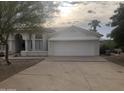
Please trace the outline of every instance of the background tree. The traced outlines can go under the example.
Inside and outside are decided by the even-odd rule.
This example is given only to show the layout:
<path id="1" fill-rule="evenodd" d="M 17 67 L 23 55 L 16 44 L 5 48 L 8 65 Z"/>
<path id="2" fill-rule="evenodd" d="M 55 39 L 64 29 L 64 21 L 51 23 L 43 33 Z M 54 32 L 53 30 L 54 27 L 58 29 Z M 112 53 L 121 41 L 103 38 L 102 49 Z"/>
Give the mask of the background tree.
<path id="1" fill-rule="evenodd" d="M 97 27 L 101 27 L 100 24 L 101 22 L 95 19 L 96 20 L 93 20 L 89 23 L 87 24 L 91 26 L 91 31 L 95 31 L 96 32 L 97 31 Z"/>
<path id="2" fill-rule="evenodd" d="M 111 36 L 113 39 L 118 45 L 119 46 L 124 49 L 124 4 L 122 3 L 121 2 L 119 8 L 117 8 L 114 12 L 115 14 L 110 18 L 112 21 L 111 26 L 114 27 L 114 28 L 111 33 Z"/>
<path id="3" fill-rule="evenodd" d="M 11 2 L 5 1 L 1 1 L 0 4 L 0 44 L 2 44 L 6 46 L 5 59 L 7 63 L 7 64 L 11 64 L 10 63 L 8 59 L 8 40 L 10 33 L 12 33 L 16 31 L 22 29 L 20 30 L 31 29 L 40 30 L 42 29 L 42 25 L 45 21 L 45 18 L 48 13 L 47 11 L 47 13 L 44 11 L 46 10 L 50 7 L 48 5 L 46 9 L 45 9 L 44 8 L 43 2 L 39 2 L 37 1 L 33 2 L 25 1 L 15 1 Z"/>

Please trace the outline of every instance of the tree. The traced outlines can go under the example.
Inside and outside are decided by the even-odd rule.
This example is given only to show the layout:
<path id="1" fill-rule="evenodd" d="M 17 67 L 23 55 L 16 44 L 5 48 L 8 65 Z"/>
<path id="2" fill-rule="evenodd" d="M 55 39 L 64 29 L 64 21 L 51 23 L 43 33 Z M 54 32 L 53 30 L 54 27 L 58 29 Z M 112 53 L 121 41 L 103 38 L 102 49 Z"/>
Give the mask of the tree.
<path id="1" fill-rule="evenodd" d="M 119 8 L 117 8 L 114 12 L 115 14 L 110 18 L 112 21 L 111 26 L 114 27 L 114 28 L 111 33 L 111 36 L 113 39 L 118 45 L 119 46 L 123 48 L 124 48 L 124 4 L 122 3 L 121 2 Z"/>
<path id="2" fill-rule="evenodd" d="M 38 29 L 41 30 L 42 28 L 41 23 L 42 25 L 45 21 L 45 18 L 46 16 L 44 7 L 42 2 L 34 1 L 36 2 L 26 1 L 15 1 L 11 2 L 5 1 L 1 1 L 0 4 L 0 44 L 2 44 L 6 46 L 5 59 L 7 63 L 7 64 L 11 64 L 8 59 L 8 40 L 10 33 L 12 33 L 18 30 L 23 29 L 23 30 L 28 29 L 36 29 L 34 30 Z"/>
<path id="3" fill-rule="evenodd" d="M 95 19 L 96 20 L 93 20 L 89 23 L 87 24 L 91 26 L 91 31 L 95 31 L 96 32 L 97 31 L 97 27 L 101 27 L 100 24 L 101 22 Z"/>

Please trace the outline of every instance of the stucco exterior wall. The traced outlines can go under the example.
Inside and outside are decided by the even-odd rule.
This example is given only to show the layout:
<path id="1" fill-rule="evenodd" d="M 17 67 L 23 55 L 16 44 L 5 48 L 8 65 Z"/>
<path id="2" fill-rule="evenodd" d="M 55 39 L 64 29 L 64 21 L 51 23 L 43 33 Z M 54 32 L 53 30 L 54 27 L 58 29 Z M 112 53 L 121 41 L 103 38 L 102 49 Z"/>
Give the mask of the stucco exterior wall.
<path id="1" fill-rule="evenodd" d="M 48 37 L 46 36 L 48 36 L 47 33 L 42 33 L 43 37 L 42 35 L 43 38 L 41 39 L 37 39 L 35 38 L 36 34 L 40 34 L 38 33 L 34 33 L 30 35 L 32 36 L 29 36 L 29 33 L 12 33 L 14 34 L 10 34 L 8 41 L 9 48 L 9 52 L 11 53 L 15 53 L 16 51 L 16 47 L 15 42 L 16 44 L 15 39 L 15 35 L 20 34 L 21 35 L 23 40 L 24 40 L 25 44 L 25 52 L 24 49 L 22 54 L 27 55 L 27 53 L 30 55 L 29 51 L 30 52 L 31 52 L 31 55 L 34 55 L 32 54 L 36 55 L 36 53 L 40 53 L 37 55 L 42 54 L 40 55 L 45 55 L 48 53 L 44 52 L 36 52 L 39 51 L 47 51 L 48 48 L 47 47 L 48 44 L 46 43 L 48 43 L 47 40 Z M 37 50 L 37 45 L 39 48 L 39 43 L 41 43 L 40 46 L 42 48 L 38 49 Z M 30 51 L 35 51 L 33 52 Z M 31 42 L 33 43 L 30 43 Z"/>

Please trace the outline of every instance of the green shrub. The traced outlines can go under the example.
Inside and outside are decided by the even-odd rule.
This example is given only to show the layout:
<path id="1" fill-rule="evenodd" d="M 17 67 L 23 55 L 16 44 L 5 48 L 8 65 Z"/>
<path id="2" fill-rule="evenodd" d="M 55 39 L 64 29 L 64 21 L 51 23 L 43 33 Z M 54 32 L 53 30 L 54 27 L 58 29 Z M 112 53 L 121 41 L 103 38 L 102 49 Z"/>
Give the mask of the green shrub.
<path id="1" fill-rule="evenodd" d="M 107 50 L 113 51 L 115 47 L 116 48 L 117 47 L 116 43 L 112 40 L 104 40 L 101 42 L 100 49 L 100 54 L 105 54 L 106 53 L 106 49 Z"/>

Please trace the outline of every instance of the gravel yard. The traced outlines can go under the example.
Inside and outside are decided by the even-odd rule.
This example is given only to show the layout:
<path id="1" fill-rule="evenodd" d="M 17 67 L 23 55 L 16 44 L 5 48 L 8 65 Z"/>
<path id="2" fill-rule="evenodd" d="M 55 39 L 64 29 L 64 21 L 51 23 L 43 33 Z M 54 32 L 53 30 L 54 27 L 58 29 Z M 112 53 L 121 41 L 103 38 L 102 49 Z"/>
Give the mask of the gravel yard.
<path id="1" fill-rule="evenodd" d="M 4 80 L 17 73 L 24 70 L 29 67 L 34 65 L 40 62 L 42 62 L 40 61 L 44 59 L 10 59 L 10 61 L 12 64 L 11 65 L 7 65 L 2 59 L 0 62 L 0 82 Z"/>
<path id="2" fill-rule="evenodd" d="M 121 55 L 115 55 L 103 57 L 108 60 L 109 60 L 109 61 L 119 65 L 124 66 L 124 54 L 119 54 Z"/>

